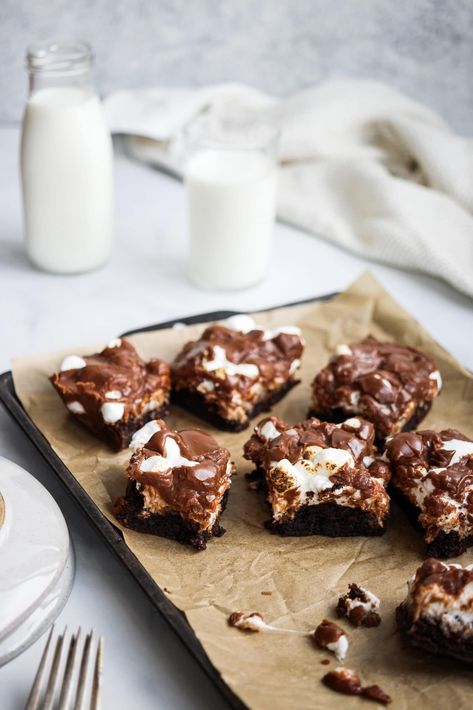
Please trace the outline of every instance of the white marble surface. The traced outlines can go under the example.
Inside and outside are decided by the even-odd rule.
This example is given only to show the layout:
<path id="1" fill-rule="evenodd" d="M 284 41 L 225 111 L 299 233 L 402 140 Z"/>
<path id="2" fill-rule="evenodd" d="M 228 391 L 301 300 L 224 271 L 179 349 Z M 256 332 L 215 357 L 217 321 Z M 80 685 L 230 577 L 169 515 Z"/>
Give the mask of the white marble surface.
<path id="1" fill-rule="evenodd" d="M 185 241 L 183 192 L 181 184 L 118 155 L 116 160 L 117 216 L 117 241 L 113 260 L 105 269 L 89 275 L 70 277 L 51 276 L 34 270 L 25 259 L 21 238 L 21 218 L 17 168 L 18 129 L 2 128 L 0 138 L 0 370 L 9 368 L 10 357 L 107 339 L 122 331 L 179 316 L 222 308 L 257 309 L 344 288 L 362 271 L 369 267 L 402 304 L 416 314 L 419 321 L 467 367 L 473 368 L 471 337 L 473 330 L 473 302 L 436 280 L 374 264 L 352 256 L 316 238 L 280 224 L 276 227 L 274 252 L 269 277 L 262 285 L 244 292 L 221 294 L 199 292 L 187 282 L 184 269 Z M 72 595 L 61 615 L 59 624 L 92 626 L 106 637 L 104 709 L 192 708 L 225 707 L 223 702 L 202 671 L 154 611 L 142 592 L 114 558 L 13 422 L 0 409 L 0 453 L 30 470 L 54 495 L 68 520 L 77 551 L 77 575 Z M 22 656 L 0 670 L 1 710 L 22 708 L 44 641 L 40 641 Z"/>

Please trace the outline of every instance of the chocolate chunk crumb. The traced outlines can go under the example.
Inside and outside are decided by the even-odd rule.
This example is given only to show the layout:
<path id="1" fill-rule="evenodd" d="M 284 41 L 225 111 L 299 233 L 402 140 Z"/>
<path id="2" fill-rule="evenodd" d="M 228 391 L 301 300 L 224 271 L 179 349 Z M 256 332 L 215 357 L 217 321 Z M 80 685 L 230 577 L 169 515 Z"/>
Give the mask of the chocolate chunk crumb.
<path id="1" fill-rule="evenodd" d="M 363 687 L 359 677 L 354 671 L 343 667 L 338 667 L 323 676 L 322 681 L 327 687 L 336 692 L 348 695 L 358 695 L 382 704 L 386 705 L 392 702 L 391 697 L 382 690 L 378 685 L 374 685 Z"/>
<path id="2" fill-rule="evenodd" d="M 313 633 L 313 639 L 319 648 L 333 652 L 339 661 L 343 661 L 346 655 L 348 648 L 348 639 L 343 629 L 336 624 L 326 619 L 324 619 L 317 627 Z"/>

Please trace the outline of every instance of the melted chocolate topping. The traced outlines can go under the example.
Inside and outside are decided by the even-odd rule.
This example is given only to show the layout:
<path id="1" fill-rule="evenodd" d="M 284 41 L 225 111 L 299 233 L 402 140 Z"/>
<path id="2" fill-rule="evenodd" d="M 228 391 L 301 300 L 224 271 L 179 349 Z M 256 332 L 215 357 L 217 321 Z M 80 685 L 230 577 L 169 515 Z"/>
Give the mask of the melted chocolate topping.
<path id="1" fill-rule="evenodd" d="M 243 401 L 253 404 L 258 394 L 254 390 L 255 383 L 259 383 L 266 394 L 273 389 L 294 378 L 291 367 L 295 361 L 301 358 L 304 347 L 302 337 L 291 333 L 280 333 L 272 338 L 265 339 L 265 333 L 261 330 L 253 330 L 245 334 L 221 325 L 212 325 L 205 330 L 200 339 L 187 343 L 178 355 L 173 365 L 173 386 L 178 391 L 183 389 L 198 392 L 217 407 L 222 416 L 226 417 L 228 409 L 234 406 L 234 395 L 237 391 Z M 245 370 L 237 373 L 230 373 L 225 368 L 207 369 L 206 363 L 215 361 L 215 347 L 222 348 L 228 361 L 235 365 L 249 365 L 258 368 L 254 374 L 245 374 Z"/>
<path id="2" fill-rule="evenodd" d="M 353 671 L 346 668 L 336 668 L 323 676 L 322 681 L 327 687 L 337 692 L 348 695 L 359 695 L 383 704 L 388 704 L 392 702 L 392 698 L 388 695 L 377 685 L 362 687 L 360 677 Z"/>
<path id="3" fill-rule="evenodd" d="M 431 401 L 438 393 L 438 382 L 429 376 L 437 370 L 435 362 L 425 354 L 413 348 L 389 342 L 381 342 L 369 335 L 363 340 L 350 346 L 350 353 L 335 356 L 313 381 L 313 410 L 329 419 L 334 410 L 340 409 L 348 413 L 358 413 L 375 424 L 378 437 L 383 438 L 399 430 L 399 424 L 406 413 L 409 419 L 418 404 Z"/>
<path id="4" fill-rule="evenodd" d="M 445 564 L 433 558 L 428 558 L 418 569 L 413 584 L 411 592 L 414 596 L 421 588 L 435 585 L 439 587 L 447 594 L 455 597 L 459 596 L 467 585 L 473 583 L 473 570 L 461 567 Z"/>
<path id="5" fill-rule="evenodd" d="M 259 422 L 252 436 L 246 443 L 244 447 L 244 457 L 259 465 L 268 466 L 271 461 L 278 461 L 285 458 L 294 463 L 301 458 L 307 446 L 318 446 L 322 448 L 336 448 L 348 450 L 353 457 L 356 464 L 361 465 L 365 456 L 373 457 L 377 451 L 374 445 L 374 428 L 372 424 L 357 417 L 360 427 L 345 423 L 339 425 L 321 421 L 314 417 L 296 424 L 290 425 L 275 417 L 267 417 Z M 278 437 L 268 439 L 262 432 L 269 421 L 279 433 Z M 385 472 L 388 476 L 388 466 Z"/>
<path id="6" fill-rule="evenodd" d="M 140 357 L 131 343 L 122 339 L 116 347 L 106 347 L 102 352 L 82 357 L 86 365 L 77 369 L 69 369 L 52 374 L 51 381 L 66 405 L 75 402 L 79 403 L 84 409 L 83 416 L 91 418 L 101 417 L 100 409 L 103 404 L 120 403 L 124 405 L 124 412 L 119 421 L 125 421 L 129 418 L 139 416 L 146 405 L 155 399 L 159 401 L 158 407 L 167 403 L 171 386 L 169 365 L 159 359 L 153 359 L 146 363 Z M 107 393 L 114 393 L 112 398 L 107 397 Z"/>
<path id="7" fill-rule="evenodd" d="M 176 432 L 168 429 L 164 421 L 158 420 L 160 428 L 140 450 L 132 456 L 127 472 L 127 477 L 155 490 L 166 506 L 197 522 L 205 522 L 211 512 L 216 510 L 220 504 L 223 494 L 230 486 L 230 475 L 228 465 L 231 457 L 228 450 L 219 446 L 214 438 L 200 429 L 192 429 Z M 171 438 L 177 443 L 180 457 L 193 464 L 178 462 L 174 466 L 171 462 L 167 469 L 156 471 L 143 471 L 142 467 L 145 461 L 155 456 L 167 458 L 166 443 Z"/>

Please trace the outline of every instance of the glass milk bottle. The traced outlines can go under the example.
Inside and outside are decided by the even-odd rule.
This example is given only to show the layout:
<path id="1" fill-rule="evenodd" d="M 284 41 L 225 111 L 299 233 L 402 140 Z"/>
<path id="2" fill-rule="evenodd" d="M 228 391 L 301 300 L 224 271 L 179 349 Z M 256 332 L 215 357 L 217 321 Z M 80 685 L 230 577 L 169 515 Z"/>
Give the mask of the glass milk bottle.
<path id="1" fill-rule="evenodd" d="M 186 154 L 185 180 L 190 243 L 189 272 L 191 280 L 198 286 L 205 289 L 242 289 L 256 284 L 263 279 L 268 267 L 275 215 L 277 179 L 277 154 L 278 132 L 273 125 L 247 120 L 223 120 L 210 117 L 198 120 L 189 126 L 183 135 Z"/>
<path id="2" fill-rule="evenodd" d="M 31 45 L 27 54 L 27 65 L 29 76 L 29 95 L 24 114 L 21 147 L 21 169 L 26 249 L 31 261 L 42 270 L 65 274 L 89 271 L 102 265 L 110 256 L 113 233 L 113 149 L 102 107 L 91 78 L 93 56 L 90 46 L 84 42 L 57 42 Z"/>

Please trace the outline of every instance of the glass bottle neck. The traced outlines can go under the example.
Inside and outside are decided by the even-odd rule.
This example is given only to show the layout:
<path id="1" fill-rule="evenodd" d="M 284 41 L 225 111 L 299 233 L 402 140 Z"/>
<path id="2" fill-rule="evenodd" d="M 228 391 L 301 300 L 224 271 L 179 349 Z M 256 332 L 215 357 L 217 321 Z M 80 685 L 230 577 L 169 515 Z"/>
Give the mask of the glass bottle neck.
<path id="1" fill-rule="evenodd" d="M 95 92 L 92 75 L 93 61 L 93 54 L 89 45 L 84 42 L 50 42 L 48 43 L 37 43 L 28 47 L 27 58 L 27 67 L 29 78 L 29 96 L 42 89 L 61 88 L 76 88 L 86 91 Z"/>

